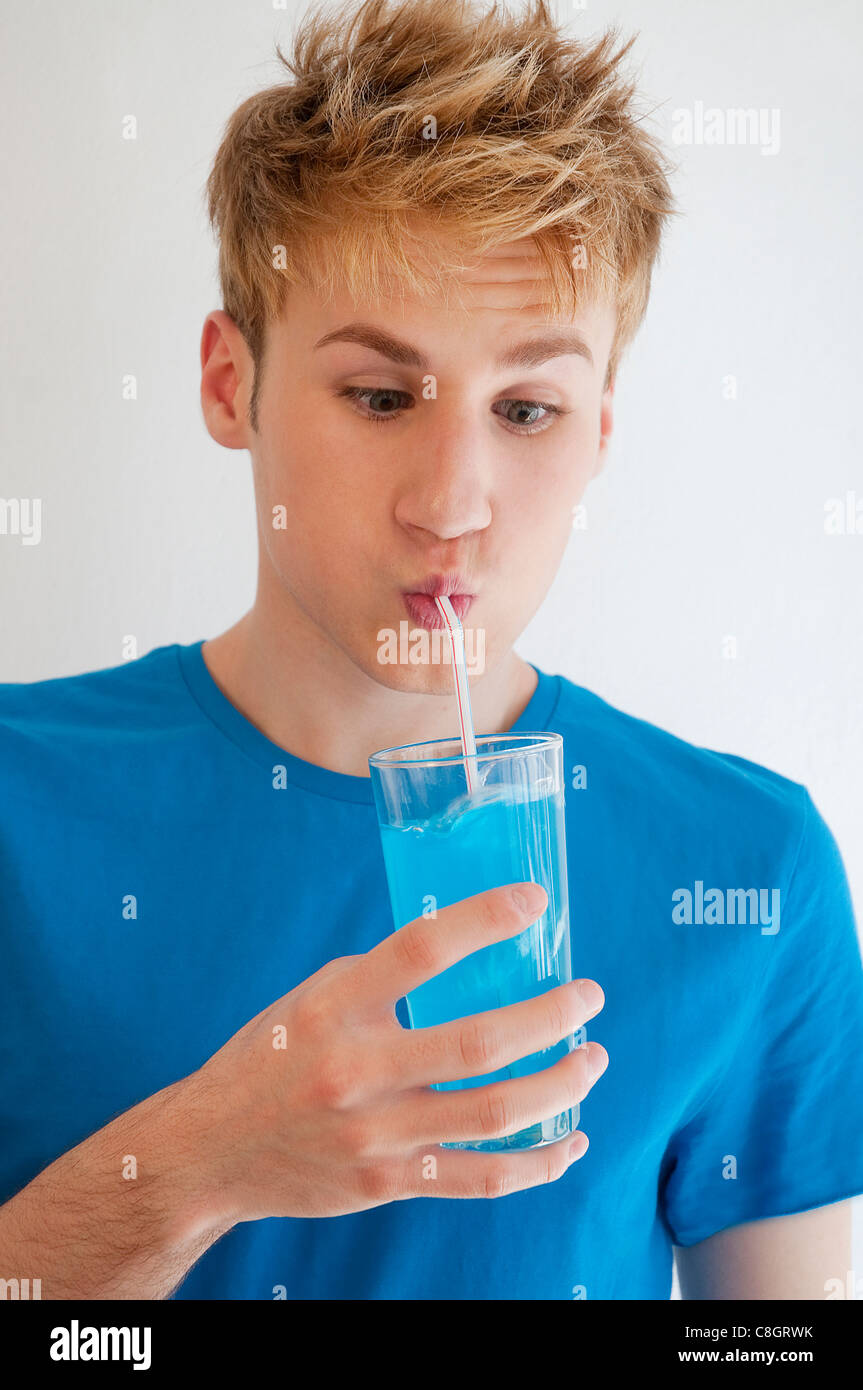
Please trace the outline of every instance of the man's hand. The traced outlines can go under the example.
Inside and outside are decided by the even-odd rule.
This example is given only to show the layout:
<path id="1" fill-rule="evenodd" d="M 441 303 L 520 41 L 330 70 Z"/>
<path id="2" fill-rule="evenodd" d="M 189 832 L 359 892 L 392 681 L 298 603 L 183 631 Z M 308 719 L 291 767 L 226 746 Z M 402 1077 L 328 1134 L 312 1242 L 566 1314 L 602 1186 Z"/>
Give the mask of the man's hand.
<path id="1" fill-rule="evenodd" d="M 532 1076 L 454 1092 L 432 1091 L 430 1083 L 480 1076 L 562 1041 L 602 1008 L 604 997 L 583 1001 L 576 983 L 558 987 L 535 999 L 432 1028 L 405 1031 L 394 1014 L 394 1002 L 466 955 L 523 931 L 545 908 L 546 894 L 535 885 L 521 884 L 529 909 L 516 904 L 509 888 L 494 889 L 408 924 L 365 955 L 336 959 L 249 1022 L 197 1071 L 140 1102 L 51 1163 L 0 1209 L 0 1255 L 6 1271 L 39 1272 L 43 1298 L 166 1298 L 205 1251 L 237 1222 L 272 1216 L 334 1216 L 413 1196 L 492 1197 L 555 1180 L 587 1149 L 583 1134 L 533 1151 L 490 1153 L 439 1149 L 439 1142 L 500 1137 L 555 1115 L 581 1101 L 608 1061 L 604 1048 L 594 1042 Z M 137 1178 L 126 1182 L 124 1164 L 129 1153 L 137 1157 Z M 437 1177 L 426 1177 L 428 1155 L 435 1157 Z"/>
<path id="2" fill-rule="evenodd" d="M 224 1215 L 231 1223 L 270 1217 L 330 1217 L 410 1197 L 492 1198 L 557 1179 L 587 1150 L 586 1136 L 577 1134 L 536 1150 L 489 1153 L 438 1148 L 441 1142 L 499 1138 L 558 1114 L 582 1100 L 609 1061 L 605 1049 L 597 1042 L 574 1050 L 547 1069 L 530 1076 L 457 1091 L 431 1091 L 431 1084 L 483 1075 L 561 1042 L 605 1006 L 601 988 L 585 981 L 562 985 L 536 998 L 434 1027 L 406 1031 L 395 1016 L 394 1002 L 467 955 L 521 932 L 544 911 L 548 898 L 540 885 L 524 883 L 487 891 L 407 924 L 364 955 L 335 959 L 250 1021 L 183 1084 L 198 1113 L 208 1115 L 206 1142 Z M 427 1177 L 429 1154 L 435 1156 L 436 1178 Z M 593 987 L 589 998 L 581 993 L 579 984 Z"/>

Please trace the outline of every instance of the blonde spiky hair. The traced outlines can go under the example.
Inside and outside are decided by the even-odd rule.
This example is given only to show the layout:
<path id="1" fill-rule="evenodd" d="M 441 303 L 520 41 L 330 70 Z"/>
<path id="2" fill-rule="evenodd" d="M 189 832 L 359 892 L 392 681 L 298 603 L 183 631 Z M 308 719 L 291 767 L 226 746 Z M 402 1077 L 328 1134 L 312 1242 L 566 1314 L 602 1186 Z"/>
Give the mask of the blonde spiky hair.
<path id="1" fill-rule="evenodd" d="M 330 12 L 322 5 L 302 18 L 290 57 L 275 49 L 293 79 L 248 97 L 229 119 L 207 183 L 208 213 L 219 242 L 219 275 L 224 307 L 241 330 L 257 368 L 263 359 L 266 324 L 281 314 L 291 284 L 311 285 L 326 297 L 339 278 L 355 301 L 373 301 L 382 284 L 396 283 L 420 296 L 445 288 L 465 260 L 518 238 L 532 237 L 548 273 L 552 313 L 573 315 L 582 297 L 607 296 L 617 307 L 617 324 L 608 377 L 643 319 L 665 218 L 674 211 L 664 156 L 632 108 L 636 84 L 617 71 L 634 38 L 615 51 L 615 28 L 589 44 L 561 32 L 544 0 L 529 0 L 525 12 L 513 16 L 495 2 L 485 13 L 471 0 L 355 0 Z M 423 268 L 410 249 L 418 214 L 445 235 L 457 252 Z M 256 429 L 257 371 L 250 415 Z"/>

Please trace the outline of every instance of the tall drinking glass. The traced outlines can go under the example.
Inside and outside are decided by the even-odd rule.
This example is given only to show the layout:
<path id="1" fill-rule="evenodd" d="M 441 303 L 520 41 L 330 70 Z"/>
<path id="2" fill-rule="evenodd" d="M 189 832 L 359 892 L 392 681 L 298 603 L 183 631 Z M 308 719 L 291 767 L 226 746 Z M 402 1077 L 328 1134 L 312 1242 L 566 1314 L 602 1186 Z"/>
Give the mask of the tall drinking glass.
<path id="1" fill-rule="evenodd" d="M 477 737 L 473 793 L 467 791 L 465 757 L 460 740 L 433 741 L 382 750 L 369 759 L 395 929 L 484 890 L 522 881 L 534 881 L 545 889 L 549 903 L 541 916 L 516 937 L 481 948 L 406 995 L 411 1028 L 428 1027 L 532 998 L 572 979 L 564 818 L 563 744 L 556 733 L 506 734 Z M 578 1127 L 578 1105 L 502 1139 L 450 1143 L 444 1147 L 486 1150 L 527 1149 L 554 1142 Z M 530 1074 L 550 1066 L 576 1046 L 572 1034 L 557 1044 L 483 1076 L 434 1084 L 439 1091 L 471 1088 Z"/>

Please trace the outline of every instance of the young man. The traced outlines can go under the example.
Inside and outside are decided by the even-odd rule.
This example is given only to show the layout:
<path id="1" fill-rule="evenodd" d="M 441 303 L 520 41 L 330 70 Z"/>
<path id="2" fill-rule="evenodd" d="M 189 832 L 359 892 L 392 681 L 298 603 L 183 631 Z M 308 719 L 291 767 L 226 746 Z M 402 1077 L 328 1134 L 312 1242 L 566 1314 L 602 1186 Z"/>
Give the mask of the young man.
<path id="1" fill-rule="evenodd" d="M 676 1243 L 684 1297 L 822 1298 L 850 1267 L 849 1198 L 863 1190 L 863 975 L 843 863 L 805 788 L 744 759 L 694 747 L 525 662 L 512 647 L 547 592 L 570 534 L 572 510 L 607 456 L 617 362 L 641 319 L 670 196 L 661 157 L 634 116 L 611 36 L 587 47 L 559 33 L 541 2 L 522 16 L 482 15 L 449 0 L 375 3 L 346 18 L 312 18 L 297 43 L 290 81 L 250 99 L 231 118 L 209 184 L 225 309 L 209 314 L 202 336 L 202 408 L 212 438 L 252 456 L 261 544 L 254 606 L 232 629 L 205 643 L 163 646 L 127 666 L 1 690 L 3 910 L 0 1274 L 41 1278 L 43 1297 L 668 1299 Z M 516 934 L 543 909 L 542 889 L 495 890 L 393 931 L 367 762 L 373 750 L 455 732 L 451 667 L 381 661 L 381 634 L 426 621 L 421 594 L 457 593 L 465 626 L 485 634 L 484 668 L 471 687 L 477 731 L 558 730 L 568 771 L 567 832 L 576 983 L 524 1004 L 424 1031 L 403 1029 L 394 1008 L 408 990 L 484 944 Z M 443 1140 L 503 1135 L 579 1102 L 589 1135 L 521 1153 L 441 1150 Z M 430 1082 L 478 1076 L 578 1031 L 601 1011 L 594 1040 L 536 1077 L 441 1093 Z"/>

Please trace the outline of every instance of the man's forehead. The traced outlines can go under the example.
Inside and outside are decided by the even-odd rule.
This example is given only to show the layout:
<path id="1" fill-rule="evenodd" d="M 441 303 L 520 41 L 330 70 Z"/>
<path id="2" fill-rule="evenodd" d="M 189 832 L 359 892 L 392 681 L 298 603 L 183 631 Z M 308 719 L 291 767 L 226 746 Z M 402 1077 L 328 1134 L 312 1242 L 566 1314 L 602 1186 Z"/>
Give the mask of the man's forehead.
<path id="1" fill-rule="evenodd" d="M 447 283 L 453 287 L 460 301 L 478 308 L 523 310 L 542 313 L 548 304 L 549 274 L 532 237 L 521 237 L 482 252 L 467 253 L 438 235 L 427 240 L 414 235 L 409 244 L 408 254 L 422 264 L 433 265 L 443 253 L 455 251 L 462 266 L 448 273 Z"/>
<path id="2" fill-rule="evenodd" d="M 521 237 L 478 254 L 459 253 L 460 267 L 446 273 L 441 293 L 414 295 L 397 276 L 379 282 L 375 298 L 358 302 L 338 287 L 338 278 L 330 282 L 332 293 L 320 302 L 309 286 L 291 293 L 306 299 L 315 326 L 314 347 L 338 340 L 373 346 L 375 327 L 417 341 L 409 329 L 419 322 L 468 332 L 472 323 L 489 326 L 503 360 L 506 346 L 541 337 L 551 342 L 557 332 L 560 351 L 574 350 L 589 361 L 600 358 L 611 343 L 615 320 L 614 307 L 605 300 L 584 297 L 574 316 L 555 314 L 549 292 L 549 273 L 532 237 Z M 432 263 L 439 253 L 437 240 L 411 239 L 409 254 L 419 262 Z M 499 365 L 530 366 L 529 353 L 503 361 Z M 421 352 L 412 353 L 412 366 L 424 364 Z M 291 316 L 287 302 L 281 323 L 286 326 Z M 567 337 L 575 343 L 574 349 L 565 346 Z M 580 353 L 578 339 L 588 348 Z"/>
<path id="3" fill-rule="evenodd" d="M 554 313 L 550 292 L 551 284 L 548 270 L 532 237 L 524 237 L 496 247 L 466 261 L 465 269 L 453 275 L 461 301 L 468 310 L 488 310 L 496 316 L 507 316 L 500 329 L 514 333 L 541 332 L 556 328 L 564 332 L 568 329 L 581 330 L 589 336 L 604 337 L 606 328 L 614 323 L 614 308 L 608 301 L 586 294 L 578 305 L 574 316 Z"/>

